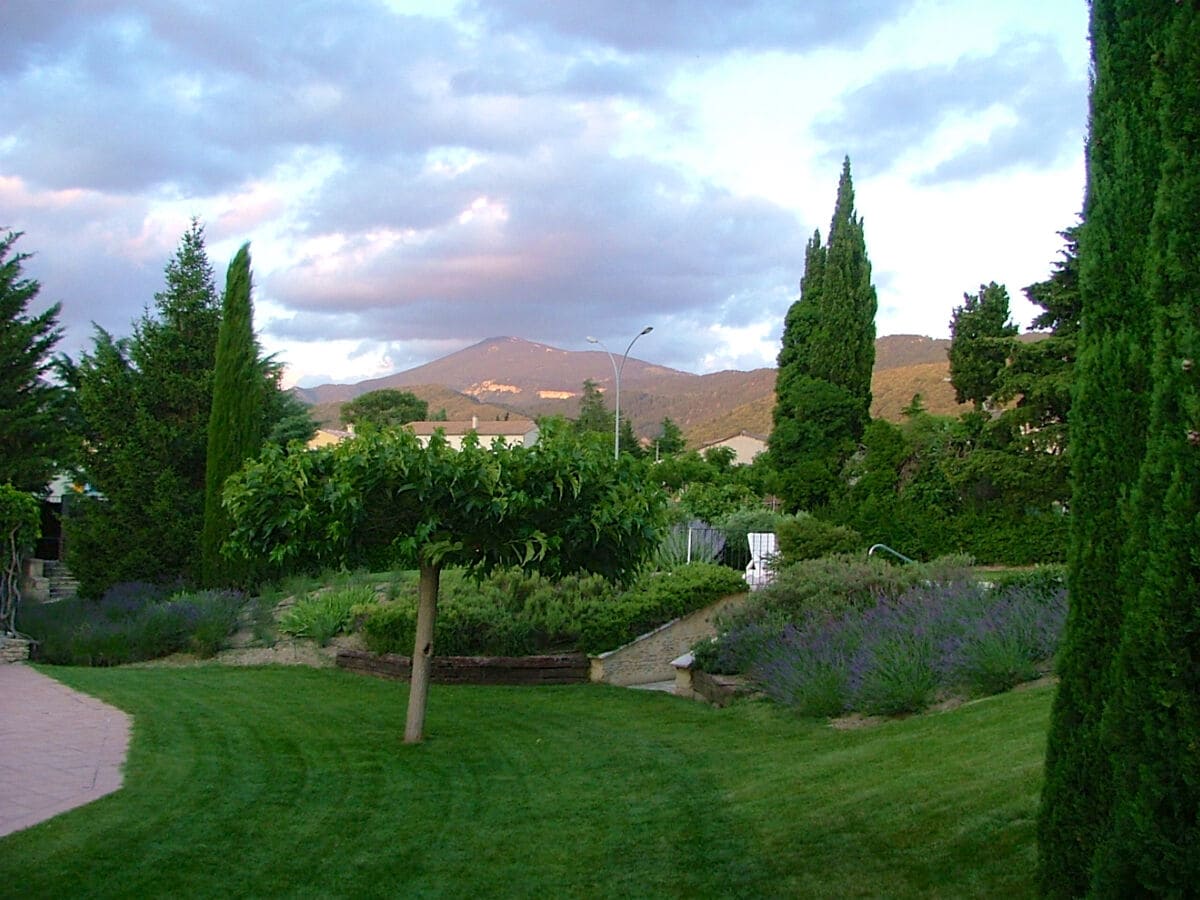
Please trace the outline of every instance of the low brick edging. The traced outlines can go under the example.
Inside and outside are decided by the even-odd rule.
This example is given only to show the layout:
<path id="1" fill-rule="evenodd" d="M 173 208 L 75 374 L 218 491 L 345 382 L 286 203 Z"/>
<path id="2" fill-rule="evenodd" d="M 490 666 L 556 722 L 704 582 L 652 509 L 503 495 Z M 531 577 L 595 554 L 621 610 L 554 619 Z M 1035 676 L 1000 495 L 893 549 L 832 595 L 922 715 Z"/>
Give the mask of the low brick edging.
<path id="1" fill-rule="evenodd" d="M 545 685 L 586 683 L 589 679 L 589 660 L 585 655 L 577 653 L 520 657 L 433 657 L 431 679 L 434 683 L 492 685 Z M 340 650 L 336 657 L 336 665 L 349 671 L 385 678 L 407 680 L 411 678 L 411 658 L 395 654 L 377 654 L 356 650 Z"/>

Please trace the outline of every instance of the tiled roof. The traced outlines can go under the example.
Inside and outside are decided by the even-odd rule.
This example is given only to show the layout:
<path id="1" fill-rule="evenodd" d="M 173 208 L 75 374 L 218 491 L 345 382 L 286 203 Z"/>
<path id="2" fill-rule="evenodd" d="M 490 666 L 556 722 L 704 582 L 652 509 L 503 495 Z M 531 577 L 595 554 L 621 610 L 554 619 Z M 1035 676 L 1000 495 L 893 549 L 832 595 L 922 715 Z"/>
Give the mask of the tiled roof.
<path id="1" fill-rule="evenodd" d="M 529 419 L 511 419 L 498 421 L 477 420 L 433 421 L 417 421 L 408 423 L 408 427 L 418 436 L 429 436 L 440 428 L 446 436 L 463 435 L 473 431 L 481 437 L 496 436 L 522 436 L 536 429 L 536 423 Z"/>

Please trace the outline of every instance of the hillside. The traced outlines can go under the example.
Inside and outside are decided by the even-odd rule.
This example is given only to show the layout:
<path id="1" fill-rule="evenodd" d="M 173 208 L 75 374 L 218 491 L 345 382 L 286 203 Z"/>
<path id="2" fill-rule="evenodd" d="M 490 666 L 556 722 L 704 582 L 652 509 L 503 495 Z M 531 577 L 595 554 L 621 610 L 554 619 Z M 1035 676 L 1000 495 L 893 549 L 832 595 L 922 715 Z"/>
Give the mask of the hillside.
<path id="1" fill-rule="evenodd" d="M 392 375 L 353 384 L 330 384 L 295 390 L 323 424 L 337 425 L 340 404 L 367 391 L 383 388 L 407 389 L 428 402 L 431 415 L 444 408 L 449 418 L 503 418 L 506 414 L 576 416 L 584 380 L 592 379 L 604 390 L 612 390 L 613 374 L 610 359 L 604 351 L 568 351 L 513 337 L 492 338 L 427 364 Z M 666 416 L 677 422 L 692 446 L 715 440 L 743 431 L 766 436 L 771 429 L 775 374 L 774 368 L 697 375 L 629 358 L 622 373 L 621 408 L 639 434 L 653 436 Z M 872 414 L 895 421 L 917 392 L 931 412 L 946 414 L 961 411 L 948 380 L 947 340 L 913 335 L 892 335 L 877 339 Z"/>

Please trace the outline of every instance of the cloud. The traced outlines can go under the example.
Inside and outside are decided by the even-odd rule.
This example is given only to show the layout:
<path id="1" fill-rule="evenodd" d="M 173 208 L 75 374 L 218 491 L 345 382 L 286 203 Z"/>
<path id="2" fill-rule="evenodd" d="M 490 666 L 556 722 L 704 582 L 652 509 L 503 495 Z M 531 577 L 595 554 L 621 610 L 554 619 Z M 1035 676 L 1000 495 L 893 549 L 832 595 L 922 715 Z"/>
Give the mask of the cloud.
<path id="1" fill-rule="evenodd" d="M 839 110 L 816 121 L 811 132 L 829 148 L 828 158 L 839 158 L 848 151 L 858 171 L 885 172 L 905 162 L 906 154 L 919 154 L 935 161 L 918 173 L 919 183 L 932 184 L 968 179 L 1022 167 L 1044 168 L 1055 163 L 1067 152 L 1079 152 L 1085 119 L 1087 86 L 1083 79 L 1072 75 L 1056 46 L 1039 37 L 1007 42 L 988 56 L 966 56 L 949 65 L 889 71 L 842 97 Z M 945 130 L 958 124 L 966 134 L 952 140 Z"/>
<path id="2" fill-rule="evenodd" d="M 300 314 L 270 327 L 280 336 L 311 339 L 323 334 L 378 339 L 443 339 L 469 331 L 478 338 L 501 334 L 538 334 L 540 339 L 565 341 L 634 315 L 659 316 L 701 312 L 740 291 L 768 289 L 798 281 L 804 234 L 794 215 L 763 200 L 740 198 L 708 184 L 693 184 L 671 169 L 641 160 L 590 156 L 573 146 L 529 160 L 486 160 L 460 176 L 462 183 L 438 190 L 441 206 L 428 205 L 417 218 L 401 199 L 388 222 L 382 205 L 367 217 L 375 227 L 331 236 L 320 229 L 352 217 L 337 188 L 325 195 L 336 214 L 323 214 L 319 200 L 310 212 L 309 230 L 316 252 L 271 275 L 262 286 L 274 301 Z M 401 198 L 413 189 L 398 186 Z"/>
<path id="3" fill-rule="evenodd" d="M 553 37 L 611 48 L 624 53 L 710 54 L 739 50 L 762 51 L 802 51 L 830 45 L 855 45 L 864 42 L 875 30 L 911 5 L 910 0 L 726 0 L 631 0 L 617 8 L 605 0 L 489 0 L 470 4 L 469 8 L 493 27 L 539 33 Z"/>
<path id="4" fill-rule="evenodd" d="M 85 346 L 91 319 L 121 335 L 162 288 L 164 267 L 193 214 L 204 221 L 219 282 L 232 249 L 251 239 L 263 341 L 307 355 L 306 370 L 347 377 L 353 367 L 409 366 L 489 336 L 510 334 L 577 348 L 588 333 L 616 342 L 653 323 L 652 359 L 684 369 L 757 359 L 771 342 L 800 279 L 813 150 L 802 138 L 814 105 L 800 102 L 805 79 L 785 83 L 795 101 L 782 110 L 777 72 L 816 68 L 830 79 L 827 93 L 873 66 L 897 65 L 862 51 L 942 10 L 913 0 L 632 0 L 619 8 L 599 0 L 461 0 L 430 15 L 401 14 L 386 0 L 163 3 L 158 0 L 10 0 L 0 5 L 0 30 L 6 37 L 0 84 L 10 114 L 0 121 L 0 211 L 23 238 L 47 303 L 61 299 L 69 341 Z M 871 177 L 884 169 L 918 198 L 921 184 L 970 181 L 976 174 L 1047 165 L 1082 143 L 1084 72 L 1069 72 L 1047 38 L 1009 42 L 1000 52 L 924 69 L 896 69 L 840 97 L 841 111 L 813 131 L 837 162 L 850 149 L 873 243 L 883 215 Z M 927 275 L 912 275 L 896 254 L 897 284 L 918 295 Z M 1016 10 L 999 15 L 1007 27 L 1051 29 Z M 737 137 L 738 160 L 727 166 L 714 133 Z M 833 182 L 823 185 L 819 219 L 827 218 Z M 722 96 L 746 115 L 713 114 Z M 736 177 L 738 170 L 769 173 L 756 180 Z M 1083 35 L 1082 13 L 1069 27 Z"/>

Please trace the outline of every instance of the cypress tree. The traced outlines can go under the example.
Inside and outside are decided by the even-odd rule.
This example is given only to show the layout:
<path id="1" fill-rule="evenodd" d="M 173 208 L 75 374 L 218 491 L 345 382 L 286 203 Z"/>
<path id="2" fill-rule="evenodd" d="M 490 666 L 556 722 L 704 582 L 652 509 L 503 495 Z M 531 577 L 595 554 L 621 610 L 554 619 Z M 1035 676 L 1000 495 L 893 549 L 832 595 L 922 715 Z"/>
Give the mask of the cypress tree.
<path id="1" fill-rule="evenodd" d="M 808 373 L 808 357 L 819 319 L 820 295 L 824 274 L 825 249 L 821 242 L 820 230 L 815 230 L 806 247 L 804 272 L 800 284 L 800 299 L 791 305 L 786 315 L 781 350 L 777 360 L 779 377 L 785 378 L 794 373 Z"/>
<path id="2" fill-rule="evenodd" d="M 1150 311 L 1144 284 L 1151 219 L 1161 171 L 1162 143 L 1153 97 L 1152 55 L 1173 5 L 1132 0 L 1093 0 L 1091 11 L 1093 74 L 1087 154 L 1087 187 L 1079 248 L 1081 323 L 1070 429 L 1073 490 L 1068 576 L 1070 611 L 1057 663 L 1060 679 L 1051 718 L 1043 793 L 1038 822 L 1038 883 L 1045 896 L 1079 897 L 1089 889 L 1093 856 L 1110 822 L 1114 792 L 1112 765 L 1101 739 L 1101 720 L 1113 687 L 1113 662 L 1121 629 L 1129 569 L 1123 565 L 1130 513 L 1128 498 L 1137 481 L 1148 422 Z"/>
<path id="3" fill-rule="evenodd" d="M 818 310 L 820 319 L 815 338 L 809 345 L 809 374 L 845 389 L 857 400 L 860 407 L 859 421 L 855 425 L 855 438 L 860 437 L 868 421 L 871 399 L 871 378 L 874 361 L 876 294 L 871 282 L 871 267 L 866 251 L 863 224 L 854 209 L 854 195 L 849 158 L 845 157 L 824 261 Z"/>
<path id="4" fill-rule="evenodd" d="M 222 491 L 225 480 L 249 458 L 257 455 L 264 443 L 264 409 L 266 388 L 253 329 L 249 244 L 244 244 L 229 265 L 216 352 L 211 413 L 208 429 L 205 506 L 202 545 L 203 582 L 209 586 L 245 584 L 251 573 L 246 564 L 235 564 L 221 556 L 221 546 L 230 529 L 229 518 L 222 504 Z"/>
<path id="5" fill-rule="evenodd" d="M 825 504 L 839 484 L 841 466 L 861 436 L 869 419 L 874 351 L 876 299 L 862 224 L 855 211 L 849 158 L 845 158 L 827 245 L 822 246 L 818 230 L 807 244 L 799 299 L 788 309 L 779 357 L 769 459 L 779 478 L 779 489 L 789 508 L 809 508 Z"/>
<path id="6" fill-rule="evenodd" d="M 1162 171 L 1151 228 L 1146 283 L 1153 314 L 1152 393 L 1146 451 L 1132 505 L 1133 513 L 1121 584 L 1126 607 L 1111 696 L 1102 724 L 1103 743 L 1112 758 L 1115 789 L 1110 829 L 1093 860 L 1092 891 L 1099 897 L 1124 897 L 1150 893 L 1167 896 L 1191 896 L 1200 884 L 1200 553 L 1200 377 L 1195 366 L 1200 355 L 1200 147 L 1200 12 L 1194 4 L 1180 4 L 1171 12 L 1154 49 L 1154 98 L 1158 102 L 1163 151 Z"/>

